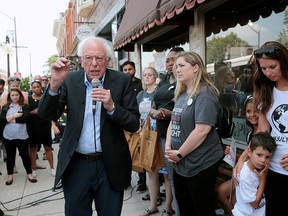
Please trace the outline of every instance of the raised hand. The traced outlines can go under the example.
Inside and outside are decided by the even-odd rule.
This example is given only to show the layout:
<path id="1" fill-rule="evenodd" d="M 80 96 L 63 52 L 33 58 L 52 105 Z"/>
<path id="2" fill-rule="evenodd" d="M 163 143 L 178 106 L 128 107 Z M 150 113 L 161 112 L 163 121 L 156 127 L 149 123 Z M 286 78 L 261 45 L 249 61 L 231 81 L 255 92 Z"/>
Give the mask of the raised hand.
<path id="1" fill-rule="evenodd" d="M 70 70 L 70 63 L 67 57 L 69 56 L 67 56 L 59 58 L 55 63 L 54 62 L 51 66 L 51 72 L 50 89 L 51 91 L 56 93 L 63 82 L 66 78 Z"/>

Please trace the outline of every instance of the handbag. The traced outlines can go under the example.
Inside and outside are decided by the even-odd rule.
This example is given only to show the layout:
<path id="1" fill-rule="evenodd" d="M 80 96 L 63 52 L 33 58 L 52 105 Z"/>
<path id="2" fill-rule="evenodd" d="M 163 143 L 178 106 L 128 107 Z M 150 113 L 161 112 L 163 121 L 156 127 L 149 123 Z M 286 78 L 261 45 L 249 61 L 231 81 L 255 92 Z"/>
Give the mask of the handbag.
<path id="1" fill-rule="evenodd" d="M 140 148 L 141 140 L 140 133 L 132 133 L 125 131 L 124 132 L 125 136 L 128 143 L 131 157 L 132 163 L 132 170 L 136 172 L 144 172 L 144 170 L 140 160 Z"/>
<path id="2" fill-rule="evenodd" d="M 148 115 L 143 127 L 141 134 L 140 159 L 141 162 L 144 169 L 149 172 L 155 172 L 159 170 L 164 167 L 165 167 L 165 162 L 163 153 L 159 138 L 156 130 L 152 130 L 151 127 L 150 119 L 150 115 Z"/>

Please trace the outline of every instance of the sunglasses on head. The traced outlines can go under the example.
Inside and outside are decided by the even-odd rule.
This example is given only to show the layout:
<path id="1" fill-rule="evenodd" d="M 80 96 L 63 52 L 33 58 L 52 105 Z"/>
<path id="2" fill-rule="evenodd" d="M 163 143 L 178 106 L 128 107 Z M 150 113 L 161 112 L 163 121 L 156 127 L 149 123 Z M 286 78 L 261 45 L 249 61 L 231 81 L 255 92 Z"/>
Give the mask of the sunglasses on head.
<path id="1" fill-rule="evenodd" d="M 22 80 L 19 78 L 11 78 L 10 77 L 9 82 L 20 81 Z"/>
<path id="2" fill-rule="evenodd" d="M 279 48 L 272 46 L 268 46 L 263 48 L 258 49 L 253 52 L 255 57 L 257 58 L 261 58 L 264 55 L 268 57 L 274 57 L 272 56 L 276 53 L 275 52 L 279 51 Z"/>

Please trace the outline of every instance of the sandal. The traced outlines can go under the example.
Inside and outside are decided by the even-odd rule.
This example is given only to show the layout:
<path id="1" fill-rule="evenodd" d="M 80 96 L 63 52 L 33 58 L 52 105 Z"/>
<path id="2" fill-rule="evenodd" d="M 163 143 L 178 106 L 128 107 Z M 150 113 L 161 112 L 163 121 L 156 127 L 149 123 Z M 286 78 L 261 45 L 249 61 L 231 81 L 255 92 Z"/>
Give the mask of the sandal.
<path id="1" fill-rule="evenodd" d="M 146 201 L 149 200 L 150 200 L 150 194 L 149 193 L 147 194 L 143 197 L 142 196 L 142 200 Z M 161 205 L 163 200 L 162 199 L 161 197 L 157 199 L 157 206 L 160 206 Z"/>
<path id="2" fill-rule="evenodd" d="M 162 198 L 158 198 L 157 201 L 157 206 L 160 206 L 162 203 Z"/>
<path id="3" fill-rule="evenodd" d="M 28 180 L 32 183 L 36 183 L 37 181 L 37 179 L 33 178 L 29 178 L 28 176 Z"/>
<path id="4" fill-rule="evenodd" d="M 175 214 L 175 211 L 174 210 L 170 211 L 170 212 L 165 210 L 164 208 L 161 213 L 161 216 L 171 216 Z"/>
<path id="5" fill-rule="evenodd" d="M 6 183 L 5 183 L 7 186 L 12 185 L 13 181 L 13 179 L 6 181 Z"/>
<path id="6" fill-rule="evenodd" d="M 149 193 L 147 194 L 143 197 L 142 198 L 143 202 L 144 201 L 150 200 L 150 194 Z"/>
<path id="7" fill-rule="evenodd" d="M 144 210 L 139 216 L 148 216 L 159 212 L 159 210 L 158 209 L 154 211 L 152 211 L 148 208 Z"/>

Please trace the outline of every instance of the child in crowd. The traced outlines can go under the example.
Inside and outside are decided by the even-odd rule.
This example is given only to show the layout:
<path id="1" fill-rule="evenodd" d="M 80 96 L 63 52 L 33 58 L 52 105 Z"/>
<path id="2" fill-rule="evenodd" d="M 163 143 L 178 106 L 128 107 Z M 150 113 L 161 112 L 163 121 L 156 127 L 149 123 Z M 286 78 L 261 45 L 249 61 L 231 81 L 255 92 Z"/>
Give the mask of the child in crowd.
<path id="1" fill-rule="evenodd" d="M 244 102 L 244 106 L 246 114 L 246 124 L 251 127 L 252 131 L 251 129 L 247 134 L 246 139 L 248 145 L 253 135 L 257 130 L 258 128 L 258 123 L 259 113 L 253 103 L 253 99 L 252 95 L 248 95 L 245 101 Z M 224 206 L 227 213 L 231 214 L 231 212 L 233 208 L 236 201 L 234 184 L 232 184 L 231 180 L 230 180 L 223 182 L 218 188 L 218 197 Z M 225 153 L 225 154 L 229 154 L 230 150 L 230 146 L 226 146 Z"/>
<path id="2" fill-rule="evenodd" d="M 253 135 L 250 144 L 247 149 L 249 160 L 244 163 L 239 176 L 239 185 L 236 186 L 236 202 L 232 211 L 233 216 L 246 216 L 250 215 L 257 216 L 264 216 L 266 211 L 265 202 L 264 191 L 266 183 L 266 178 L 270 161 L 272 155 L 276 149 L 276 144 L 274 140 L 269 133 L 264 132 L 260 132 Z"/>

